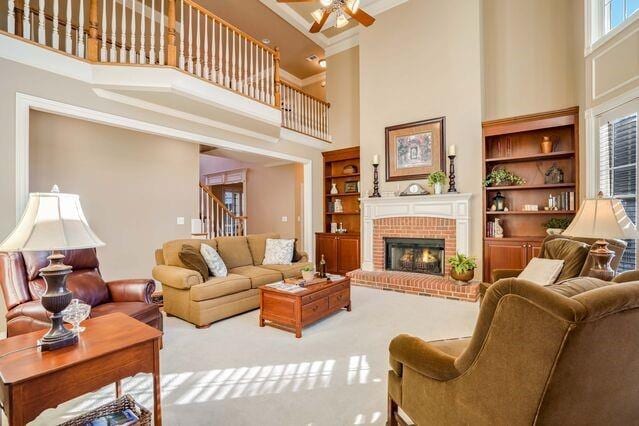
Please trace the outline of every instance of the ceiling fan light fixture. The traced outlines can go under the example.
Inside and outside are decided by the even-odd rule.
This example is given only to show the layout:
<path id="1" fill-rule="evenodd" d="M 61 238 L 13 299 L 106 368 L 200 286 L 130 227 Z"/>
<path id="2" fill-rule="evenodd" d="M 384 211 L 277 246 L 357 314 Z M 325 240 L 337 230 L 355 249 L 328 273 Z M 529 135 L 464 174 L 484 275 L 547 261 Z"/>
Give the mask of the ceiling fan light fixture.
<path id="1" fill-rule="evenodd" d="M 320 2 L 323 7 L 327 7 L 331 5 L 333 1 L 331 0 L 320 0 Z"/>
<path id="2" fill-rule="evenodd" d="M 327 66 L 327 64 L 326 59 L 322 59 L 318 61 L 319 66 L 322 68 L 326 68 Z"/>
<path id="3" fill-rule="evenodd" d="M 360 0 L 347 0 L 346 4 L 349 9 L 352 13 L 357 13 L 358 9 L 359 11 L 360 4 Z"/>
<path id="4" fill-rule="evenodd" d="M 336 20 L 335 27 L 338 28 L 342 28 L 348 25 L 348 20 L 344 14 L 342 13 L 338 13 Z"/>
<path id="5" fill-rule="evenodd" d="M 311 15 L 315 21 L 315 22 L 320 23 L 323 17 L 324 12 L 323 9 L 317 9 L 311 13 Z"/>

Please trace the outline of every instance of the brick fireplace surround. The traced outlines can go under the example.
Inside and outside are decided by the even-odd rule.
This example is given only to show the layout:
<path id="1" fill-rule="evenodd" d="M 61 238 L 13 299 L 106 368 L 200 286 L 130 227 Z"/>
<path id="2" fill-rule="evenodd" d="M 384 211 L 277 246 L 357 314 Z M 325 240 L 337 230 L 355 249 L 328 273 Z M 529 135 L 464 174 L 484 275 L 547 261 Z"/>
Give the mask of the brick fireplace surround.
<path id="1" fill-rule="evenodd" d="M 468 225 L 469 197 L 464 197 L 463 193 L 450 195 L 415 197 L 394 197 L 362 200 L 364 215 L 364 226 L 362 236 L 362 241 L 364 248 L 364 261 L 361 269 L 349 273 L 353 284 L 363 286 L 418 295 L 440 297 L 473 302 L 477 300 L 479 295 L 479 284 L 476 282 L 466 285 L 451 279 L 448 259 L 458 251 L 466 253 L 469 245 Z M 445 272 L 443 277 L 418 273 L 391 271 L 385 271 L 385 248 L 384 237 L 403 238 L 436 238 L 445 240 Z"/>

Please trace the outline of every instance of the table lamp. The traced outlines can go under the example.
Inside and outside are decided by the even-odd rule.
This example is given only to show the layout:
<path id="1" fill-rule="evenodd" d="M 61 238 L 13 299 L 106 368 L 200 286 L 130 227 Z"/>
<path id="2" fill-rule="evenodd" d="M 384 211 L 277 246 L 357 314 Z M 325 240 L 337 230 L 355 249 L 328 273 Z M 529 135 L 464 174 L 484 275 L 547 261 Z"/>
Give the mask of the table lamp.
<path id="1" fill-rule="evenodd" d="M 0 251 L 50 251 L 51 255 L 47 257 L 49 264 L 41 269 L 40 274 L 46 282 L 46 291 L 41 298 L 42 306 L 51 313 L 51 327 L 38 343 L 43 351 L 54 350 L 77 343 L 79 337 L 63 325 L 62 311 L 68 306 L 73 297 L 73 293 L 66 288 L 67 277 L 73 268 L 63 263 L 64 256 L 59 250 L 67 250 L 93 248 L 105 245 L 90 228 L 83 213 L 78 194 L 62 194 L 55 185 L 50 193 L 31 193 L 25 210 L 18 224 L 11 234 L 0 245 Z"/>
<path id="2" fill-rule="evenodd" d="M 639 239 L 639 234 L 636 227 L 627 215 L 621 201 L 616 199 L 604 198 L 600 191 L 596 199 L 587 199 L 583 201 L 579 210 L 570 225 L 562 234 L 566 236 L 589 238 L 596 238 L 597 240 L 591 247 L 590 254 L 593 260 L 593 265 L 589 272 L 589 276 L 608 281 L 615 277 L 615 273 L 610 264 L 615 254 L 607 246 L 606 238 L 631 239 Z"/>

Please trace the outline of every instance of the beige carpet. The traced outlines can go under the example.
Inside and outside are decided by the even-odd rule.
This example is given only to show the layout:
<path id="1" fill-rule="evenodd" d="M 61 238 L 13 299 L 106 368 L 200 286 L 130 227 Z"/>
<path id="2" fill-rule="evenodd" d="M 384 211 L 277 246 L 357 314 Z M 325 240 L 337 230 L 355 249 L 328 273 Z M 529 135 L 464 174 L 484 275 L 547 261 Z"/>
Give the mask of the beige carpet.
<path id="1" fill-rule="evenodd" d="M 207 330 L 197 330 L 191 325 L 175 318 L 165 319 L 165 346 L 161 354 L 164 425 L 278 425 L 383 425 L 385 421 L 388 356 L 387 347 L 391 338 L 400 333 L 410 333 L 430 340 L 471 335 L 478 310 L 477 304 L 403 294 L 358 287 L 353 287 L 353 311 L 338 313 L 303 330 L 303 339 L 295 339 L 293 335 L 271 327 L 259 328 L 257 310 L 215 324 Z M 44 412 L 33 424 L 52 425 L 113 399 L 113 386 Z M 150 380 L 145 374 L 126 380 L 123 388 L 146 407 L 151 407 Z"/>

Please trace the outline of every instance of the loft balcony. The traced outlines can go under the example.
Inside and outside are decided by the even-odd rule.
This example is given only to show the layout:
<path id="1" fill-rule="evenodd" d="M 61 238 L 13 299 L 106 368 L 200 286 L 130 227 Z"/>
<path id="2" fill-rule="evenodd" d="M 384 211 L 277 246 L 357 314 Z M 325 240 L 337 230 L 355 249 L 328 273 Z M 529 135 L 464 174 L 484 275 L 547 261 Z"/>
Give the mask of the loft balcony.
<path id="1" fill-rule="evenodd" d="M 5 2 L 0 11 L 6 18 L 0 28 L 2 47 L 0 54 L 5 58 L 82 80 L 92 85 L 99 96 L 141 108 L 199 116 L 225 126 L 263 135 L 276 141 L 289 130 L 319 146 L 330 143 L 329 104 L 280 79 L 280 49 L 270 47 L 210 12 L 192 0 L 92 0 L 46 1 L 24 0 Z"/>

